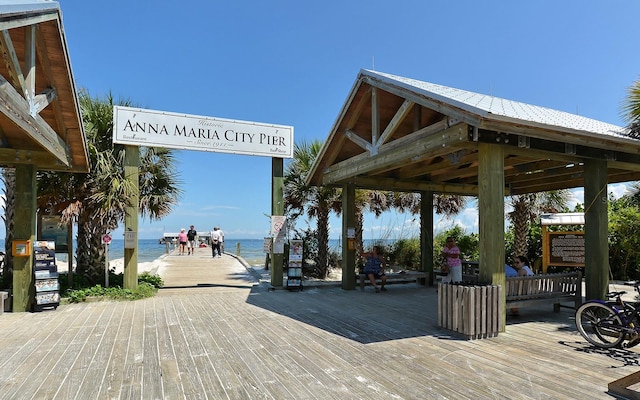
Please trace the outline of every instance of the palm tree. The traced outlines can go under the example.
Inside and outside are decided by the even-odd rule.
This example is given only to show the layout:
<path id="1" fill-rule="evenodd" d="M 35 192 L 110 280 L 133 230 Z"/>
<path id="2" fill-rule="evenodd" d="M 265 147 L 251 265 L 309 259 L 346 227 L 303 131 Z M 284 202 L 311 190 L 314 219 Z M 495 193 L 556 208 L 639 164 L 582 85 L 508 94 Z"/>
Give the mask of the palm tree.
<path id="1" fill-rule="evenodd" d="M 552 213 L 559 212 L 566 208 L 571 192 L 563 189 L 555 191 L 534 193 L 528 194 L 511 196 L 509 202 L 513 209 L 507 216 L 513 228 L 514 236 L 514 256 L 524 255 L 528 256 L 528 246 L 527 239 L 531 223 L 537 219 L 541 213 L 549 212 Z"/>
<path id="2" fill-rule="evenodd" d="M 640 79 L 638 79 L 629 87 L 621 109 L 623 118 L 627 121 L 629 130 L 629 135 L 635 138 L 640 138 Z"/>
<path id="3" fill-rule="evenodd" d="M 640 79 L 638 79 L 628 88 L 627 93 L 622 105 L 622 116 L 627 121 L 629 130 L 628 135 L 634 138 L 640 139 Z M 636 204 L 640 204 L 640 182 L 635 182 L 631 188 L 631 196 Z"/>
<path id="4" fill-rule="evenodd" d="M 91 171 L 87 174 L 79 174 L 44 172 L 38 173 L 38 206 L 41 213 L 48 213 L 61 216 L 62 223 L 77 221 L 78 227 L 76 262 L 78 273 L 82 274 L 92 283 L 98 283 L 104 276 L 104 249 L 101 243 L 102 235 L 117 228 L 119 223 L 123 222 L 126 210 L 130 205 L 129 200 L 134 189 L 125 177 L 124 170 L 124 146 L 112 143 L 114 100 L 110 93 L 103 99 L 90 97 L 86 91 L 80 91 L 79 97 L 86 137 Z M 151 220 L 160 218 L 168 214 L 177 203 L 181 191 L 178 187 L 173 151 L 167 149 L 141 147 L 139 167 L 139 212 L 143 217 L 148 216 Z M 130 101 L 120 101 L 119 105 L 130 106 Z"/>
<path id="5" fill-rule="evenodd" d="M 340 190 L 333 187 L 322 187 L 308 186 L 305 182 L 314 161 L 321 149 L 323 143 L 317 141 L 296 143 L 294 147 L 294 158 L 288 166 L 285 174 L 284 189 L 285 214 L 289 217 L 293 224 L 298 217 L 305 214 L 309 217 L 317 219 L 317 234 L 318 250 L 316 265 L 322 278 L 326 277 L 328 273 L 329 235 L 329 216 L 332 211 L 339 213 L 341 209 Z"/>

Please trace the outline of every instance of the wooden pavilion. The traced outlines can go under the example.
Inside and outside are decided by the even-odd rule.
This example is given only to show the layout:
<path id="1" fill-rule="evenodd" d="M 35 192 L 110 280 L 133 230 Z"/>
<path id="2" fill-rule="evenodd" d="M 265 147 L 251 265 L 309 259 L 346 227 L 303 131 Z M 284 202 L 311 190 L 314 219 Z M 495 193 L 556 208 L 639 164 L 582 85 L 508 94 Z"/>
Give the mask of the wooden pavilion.
<path id="1" fill-rule="evenodd" d="M 479 209 L 480 281 L 500 285 L 505 284 L 504 263 L 504 196 L 570 188 L 584 187 L 585 219 L 586 297 L 603 298 L 608 286 L 607 205 L 607 184 L 640 180 L 640 140 L 627 136 L 625 128 L 569 113 L 370 70 L 361 70 L 309 175 L 308 183 L 314 185 L 335 185 L 343 188 L 343 238 L 354 228 L 355 188 L 416 192 L 422 197 L 421 226 L 422 269 L 433 277 L 433 193 L 442 193 L 477 196 Z M 355 289 L 355 254 L 344 240 L 342 289 Z"/>
<path id="2" fill-rule="evenodd" d="M 89 169 L 86 141 L 63 27 L 61 10 L 58 2 L 38 0 L 6 0 L 0 6 L 0 44 L 3 60 L 0 64 L 0 166 L 15 168 L 15 224 L 11 227 L 13 240 L 34 242 L 36 238 L 36 171 L 41 170 L 87 173 Z M 13 311 L 26 311 L 31 308 L 34 296 L 33 257 L 15 257 L 13 261 L 13 279 L 12 283 Z"/>

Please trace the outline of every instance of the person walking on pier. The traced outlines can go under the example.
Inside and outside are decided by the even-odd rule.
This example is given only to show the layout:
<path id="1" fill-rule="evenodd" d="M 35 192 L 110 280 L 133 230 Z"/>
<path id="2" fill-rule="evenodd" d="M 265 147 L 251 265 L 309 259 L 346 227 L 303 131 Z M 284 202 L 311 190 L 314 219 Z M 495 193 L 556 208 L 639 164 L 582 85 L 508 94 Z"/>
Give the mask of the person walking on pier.
<path id="1" fill-rule="evenodd" d="M 187 233 L 187 237 L 188 241 L 187 246 L 188 250 L 188 254 L 191 255 L 195 253 L 196 245 L 196 240 L 197 232 L 194 227 L 194 225 L 191 225 L 189 230 Z"/>
<path id="2" fill-rule="evenodd" d="M 218 227 L 219 237 L 220 235 L 219 244 L 221 253 L 224 253 L 224 242 L 225 244 L 224 236 L 224 232 L 220 229 L 222 228 Z M 221 255 L 220 253 L 219 255 Z"/>
<path id="3" fill-rule="evenodd" d="M 218 256 L 221 256 L 220 244 L 221 238 L 220 232 L 218 227 L 214 227 L 214 228 L 210 235 L 212 251 L 212 257 L 216 258 L 215 257 L 217 253 Z"/>
<path id="4" fill-rule="evenodd" d="M 187 235 L 184 228 L 180 228 L 182 229 L 178 235 L 179 247 L 179 253 L 180 255 L 184 255 L 186 244 L 187 246 Z"/>

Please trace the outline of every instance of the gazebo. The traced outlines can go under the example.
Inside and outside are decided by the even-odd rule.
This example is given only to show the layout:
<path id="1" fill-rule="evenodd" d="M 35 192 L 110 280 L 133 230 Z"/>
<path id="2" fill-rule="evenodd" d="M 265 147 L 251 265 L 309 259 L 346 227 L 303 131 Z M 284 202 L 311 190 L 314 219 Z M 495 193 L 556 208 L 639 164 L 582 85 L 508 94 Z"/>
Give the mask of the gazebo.
<path id="1" fill-rule="evenodd" d="M 36 171 L 43 170 L 86 173 L 89 169 L 86 143 L 63 25 L 59 2 L 42 0 L 20 1 L 7 0 L 0 5 L 0 47 L 3 59 L 0 65 L 0 166 L 15 168 L 15 213 L 12 231 L 13 239 L 33 243 L 36 237 Z M 27 311 L 32 304 L 34 288 L 33 257 L 15 257 L 13 264 L 13 311 Z"/>
<path id="2" fill-rule="evenodd" d="M 343 190 L 343 220 L 342 235 L 345 239 L 354 226 L 355 188 L 416 192 L 421 194 L 421 233 L 422 269 L 433 277 L 433 193 L 442 193 L 477 196 L 479 210 L 480 282 L 504 285 L 504 196 L 570 188 L 585 187 L 586 296 L 590 298 L 603 298 L 608 286 L 607 206 L 607 184 L 640 180 L 640 140 L 627 136 L 625 128 L 574 114 L 375 71 L 361 70 L 309 175 L 308 184 L 340 186 Z M 344 242 L 342 289 L 355 289 L 355 253 Z"/>

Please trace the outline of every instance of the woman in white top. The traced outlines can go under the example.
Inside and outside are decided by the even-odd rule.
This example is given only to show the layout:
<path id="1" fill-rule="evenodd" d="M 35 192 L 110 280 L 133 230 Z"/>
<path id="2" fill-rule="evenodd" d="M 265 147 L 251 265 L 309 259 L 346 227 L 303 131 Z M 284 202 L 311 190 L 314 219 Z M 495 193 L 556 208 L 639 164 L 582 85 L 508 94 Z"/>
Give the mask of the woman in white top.
<path id="1" fill-rule="evenodd" d="M 528 265 L 528 259 L 524 256 L 517 256 L 516 258 L 515 256 L 513 268 L 517 269 L 518 275 L 519 276 L 533 276 L 534 274 L 530 267 Z"/>

